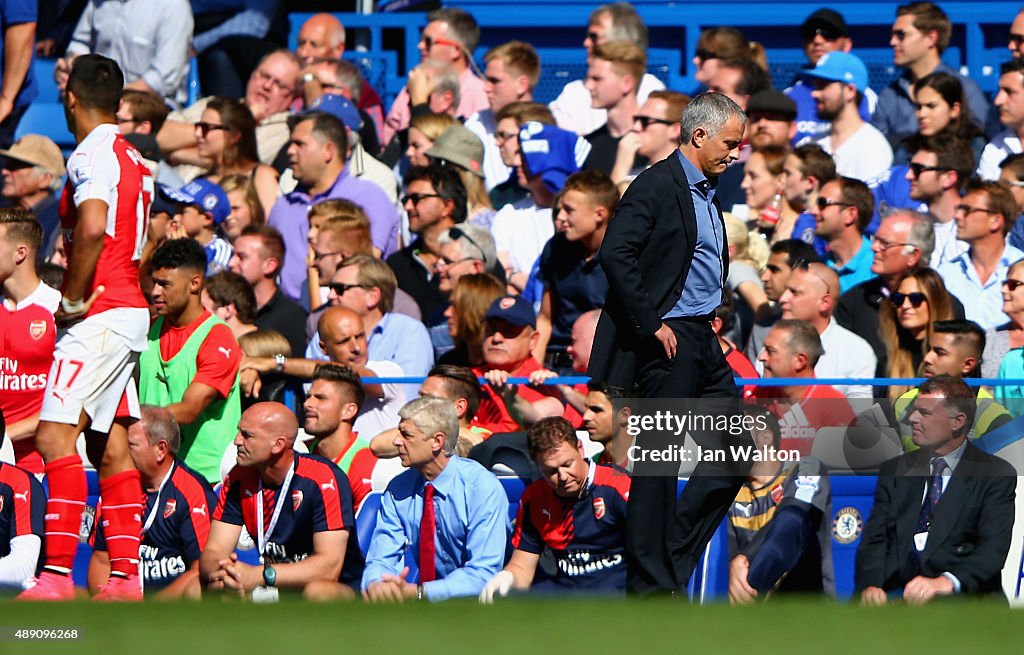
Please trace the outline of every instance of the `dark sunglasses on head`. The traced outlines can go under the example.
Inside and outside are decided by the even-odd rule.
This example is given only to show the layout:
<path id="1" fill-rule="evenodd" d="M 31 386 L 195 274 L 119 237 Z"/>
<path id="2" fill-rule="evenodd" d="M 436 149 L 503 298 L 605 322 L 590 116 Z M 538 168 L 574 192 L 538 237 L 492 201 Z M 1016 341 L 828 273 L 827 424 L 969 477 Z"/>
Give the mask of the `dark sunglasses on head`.
<path id="1" fill-rule="evenodd" d="M 448 238 L 454 242 L 460 239 L 464 239 L 471 245 L 476 248 L 480 255 L 480 260 L 487 264 L 487 258 L 481 246 L 465 231 L 458 227 L 453 227 L 448 230 Z"/>
<path id="2" fill-rule="evenodd" d="M 227 125 L 200 121 L 195 123 L 195 128 L 199 130 L 204 137 L 206 137 L 210 131 L 223 130 L 227 129 Z"/>
<path id="3" fill-rule="evenodd" d="M 923 172 L 935 171 L 937 172 L 951 170 L 947 168 L 939 166 L 930 166 L 915 162 L 909 162 L 908 168 L 914 178 L 918 178 Z"/>
<path id="4" fill-rule="evenodd" d="M 905 293 L 899 292 L 894 292 L 890 295 L 889 299 L 892 305 L 897 308 L 902 307 L 905 301 L 909 299 L 910 303 L 913 308 L 917 308 L 927 301 L 927 297 L 924 293 L 918 292 Z"/>
<path id="5" fill-rule="evenodd" d="M 648 116 L 640 115 L 634 115 L 634 121 L 639 123 L 642 129 L 646 130 L 651 124 L 673 125 L 675 121 Z"/>
<path id="6" fill-rule="evenodd" d="M 1018 288 L 1024 285 L 1024 281 L 1018 280 L 1011 278 L 1007 278 L 1002 282 L 1002 286 L 1006 287 L 1010 292 L 1014 291 Z"/>

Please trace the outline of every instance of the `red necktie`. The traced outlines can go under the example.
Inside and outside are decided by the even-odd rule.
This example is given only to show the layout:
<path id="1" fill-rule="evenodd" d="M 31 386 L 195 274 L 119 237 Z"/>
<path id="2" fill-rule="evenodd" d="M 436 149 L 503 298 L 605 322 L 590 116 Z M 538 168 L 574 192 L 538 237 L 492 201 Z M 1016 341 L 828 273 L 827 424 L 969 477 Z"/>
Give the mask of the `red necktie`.
<path id="1" fill-rule="evenodd" d="M 435 547 L 435 514 L 433 501 L 435 488 L 428 482 L 424 488 L 424 504 L 420 527 L 420 549 L 419 553 L 420 583 L 436 580 Z"/>

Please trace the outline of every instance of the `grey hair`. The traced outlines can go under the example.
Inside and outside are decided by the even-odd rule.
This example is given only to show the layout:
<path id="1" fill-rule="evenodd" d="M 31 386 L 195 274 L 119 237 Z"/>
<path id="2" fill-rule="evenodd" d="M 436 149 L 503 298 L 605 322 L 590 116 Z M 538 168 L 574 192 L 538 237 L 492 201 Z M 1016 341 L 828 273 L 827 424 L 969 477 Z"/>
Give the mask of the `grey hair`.
<path id="1" fill-rule="evenodd" d="M 788 334 L 787 345 L 793 354 L 803 353 L 807 356 L 809 366 L 813 369 L 824 352 L 819 333 L 809 322 L 797 319 L 781 319 L 775 323 L 772 330 L 783 330 Z"/>
<path id="2" fill-rule="evenodd" d="M 482 259 L 486 271 L 491 272 L 495 267 L 497 260 L 495 243 L 490 230 L 478 225 L 466 223 L 462 223 L 457 226 L 468 238 L 452 239 L 447 231 L 443 232 L 439 239 L 439 245 L 444 245 L 455 242 L 459 243 L 461 257 L 471 257 L 475 259 Z"/>
<path id="3" fill-rule="evenodd" d="M 624 2 L 617 2 L 599 6 L 590 15 L 590 24 L 598 23 L 601 16 L 607 14 L 612 18 L 612 26 L 606 37 L 607 41 L 618 40 L 625 40 L 630 41 L 646 50 L 648 46 L 648 29 L 632 4 Z"/>
<path id="4" fill-rule="evenodd" d="M 45 175 L 51 175 L 51 181 L 49 185 L 50 192 L 59 193 L 64 185 L 62 177 L 54 174 L 45 168 L 37 165 L 38 166 L 33 166 L 35 173 L 40 176 Z"/>
<path id="5" fill-rule="evenodd" d="M 455 453 L 459 432 L 459 420 L 453 403 L 449 400 L 431 396 L 423 396 L 408 403 L 401 408 L 398 413 L 400 419 L 410 421 L 427 436 L 440 432 L 445 435 L 444 444 L 444 454 L 450 456 Z"/>
<path id="6" fill-rule="evenodd" d="M 175 456 L 180 448 L 180 429 L 172 414 L 164 408 L 150 405 L 141 405 L 141 419 L 149 444 L 154 446 L 162 440 L 168 444 L 168 450 Z"/>
<path id="7" fill-rule="evenodd" d="M 681 120 L 681 129 L 680 138 L 682 143 L 688 142 L 697 128 L 703 128 L 710 138 L 716 136 L 729 120 L 735 117 L 740 120 L 741 125 L 745 126 L 748 121 L 746 113 L 731 99 L 723 94 L 715 92 L 704 92 L 694 97 L 684 111 Z"/>
<path id="8" fill-rule="evenodd" d="M 447 63 L 428 59 L 419 64 L 426 69 L 433 69 L 433 88 L 431 93 L 442 93 L 449 90 L 453 96 L 453 104 L 456 108 L 460 103 L 460 85 L 457 72 L 454 67 Z"/>
<path id="9" fill-rule="evenodd" d="M 921 265 L 927 266 L 935 247 L 935 236 L 933 220 L 928 216 L 920 212 L 909 209 L 899 209 L 892 212 L 889 216 L 898 217 L 906 217 L 910 222 L 911 226 L 907 239 L 907 243 L 921 251 Z"/>

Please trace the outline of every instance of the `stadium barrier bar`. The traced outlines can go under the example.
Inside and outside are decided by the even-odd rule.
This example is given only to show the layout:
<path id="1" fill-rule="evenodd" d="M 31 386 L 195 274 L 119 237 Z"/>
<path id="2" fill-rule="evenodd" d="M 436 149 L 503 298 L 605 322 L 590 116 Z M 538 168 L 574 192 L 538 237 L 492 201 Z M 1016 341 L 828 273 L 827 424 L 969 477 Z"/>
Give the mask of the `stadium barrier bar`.
<path id="1" fill-rule="evenodd" d="M 824 385 L 835 386 L 864 385 L 878 387 L 883 386 L 918 386 L 928 378 L 746 378 L 737 378 L 735 380 L 737 386 L 760 386 L 764 387 L 785 386 L 820 386 Z M 402 377 L 366 377 L 362 379 L 365 384 L 421 384 L 426 378 L 421 376 L 404 376 Z M 970 386 L 1024 386 L 1024 379 L 964 378 L 964 382 Z M 549 378 L 540 384 L 545 385 L 570 385 L 585 384 L 591 380 L 586 376 L 560 376 Z M 510 377 L 506 383 L 515 385 L 531 383 L 527 377 Z M 483 377 L 477 378 L 482 386 L 490 383 Z"/>

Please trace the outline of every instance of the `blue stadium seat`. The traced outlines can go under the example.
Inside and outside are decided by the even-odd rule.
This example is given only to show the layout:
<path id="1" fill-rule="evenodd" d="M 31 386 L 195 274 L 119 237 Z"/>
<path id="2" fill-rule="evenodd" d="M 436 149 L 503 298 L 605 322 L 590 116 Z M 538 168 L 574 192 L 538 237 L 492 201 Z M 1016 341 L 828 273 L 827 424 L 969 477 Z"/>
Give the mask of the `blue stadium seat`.
<path id="1" fill-rule="evenodd" d="M 837 476 L 831 476 L 832 500 L 832 554 L 837 599 L 848 600 L 853 593 L 856 552 L 864 526 L 870 515 L 873 505 L 877 476 Z"/>
<path id="2" fill-rule="evenodd" d="M 530 481 L 522 478 L 514 477 L 498 477 L 509 501 L 509 521 L 515 520 L 520 499 L 525 489 L 530 483 Z"/>
<path id="3" fill-rule="evenodd" d="M 19 123 L 15 136 L 16 140 L 27 134 L 39 134 L 49 137 L 66 153 L 70 153 L 75 147 L 74 136 L 68 131 L 64 108 L 61 103 L 45 102 L 35 102 L 29 107 Z"/>
<path id="4" fill-rule="evenodd" d="M 356 525 L 357 537 L 360 549 L 365 554 L 369 548 L 381 503 L 382 492 L 372 491 L 364 498 L 356 515 Z"/>
<path id="5" fill-rule="evenodd" d="M 36 58 L 34 61 L 34 70 L 39 94 L 34 102 L 53 103 L 60 103 L 59 91 L 54 80 L 54 72 L 56 60 L 52 59 L 44 59 Z"/>

